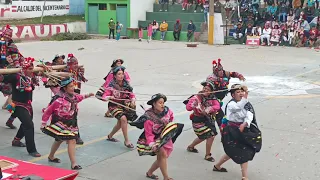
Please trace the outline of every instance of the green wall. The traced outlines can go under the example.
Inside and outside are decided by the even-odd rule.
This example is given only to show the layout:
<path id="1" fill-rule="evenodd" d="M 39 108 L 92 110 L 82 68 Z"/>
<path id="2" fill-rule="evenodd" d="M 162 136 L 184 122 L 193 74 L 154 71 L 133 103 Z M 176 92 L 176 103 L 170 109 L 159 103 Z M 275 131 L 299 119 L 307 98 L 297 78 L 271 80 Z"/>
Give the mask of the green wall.
<path id="1" fill-rule="evenodd" d="M 110 10 L 110 4 L 126 4 L 127 6 L 127 27 L 130 27 L 130 0 L 86 0 L 85 5 L 85 20 L 88 21 L 88 8 L 89 4 L 107 4 L 107 10 L 99 10 L 98 13 L 98 22 L 99 28 L 98 26 L 99 32 L 99 34 L 109 34 L 108 21 L 109 23 L 110 18 L 113 18 L 116 23 L 116 10 Z"/>

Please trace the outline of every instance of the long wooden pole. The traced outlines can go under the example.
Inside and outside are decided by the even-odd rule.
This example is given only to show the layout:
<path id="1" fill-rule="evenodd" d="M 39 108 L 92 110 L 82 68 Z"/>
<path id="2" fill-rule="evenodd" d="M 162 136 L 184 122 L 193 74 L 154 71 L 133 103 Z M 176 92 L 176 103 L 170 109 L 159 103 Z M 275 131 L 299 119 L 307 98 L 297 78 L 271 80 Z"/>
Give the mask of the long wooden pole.
<path id="1" fill-rule="evenodd" d="M 0 74 L 12 74 L 17 73 L 21 71 L 21 68 L 10 68 L 8 69 L 0 69 Z M 65 68 L 66 68 L 67 65 L 56 65 L 52 66 L 49 67 L 52 67 L 53 70 L 61 70 Z M 34 72 L 42 71 L 45 70 L 41 67 L 34 67 Z M 83 67 L 83 65 L 79 65 L 79 67 Z"/>
<path id="2" fill-rule="evenodd" d="M 214 3 L 215 0 L 210 0 L 209 5 L 209 22 L 208 20 L 209 24 L 208 39 L 208 44 L 211 45 L 215 44 L 214 43 L 214 5 L 215 1 Z"/>

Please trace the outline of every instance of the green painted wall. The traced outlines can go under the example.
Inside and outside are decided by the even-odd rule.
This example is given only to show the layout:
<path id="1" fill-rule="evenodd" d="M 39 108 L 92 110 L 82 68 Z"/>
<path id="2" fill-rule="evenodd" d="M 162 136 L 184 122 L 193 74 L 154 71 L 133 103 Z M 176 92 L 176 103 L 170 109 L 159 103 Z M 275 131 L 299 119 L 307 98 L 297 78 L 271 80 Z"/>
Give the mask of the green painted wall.
<path id="1" fill-rule="evenodd" d="M 127 6 L 127 27 L 130 27 L 130 0 L 86 0 L 85 5 L 85 20 L 88 21 L 88 8 L 89 4 L 107 4 L 107 10 L 99 10 L 98 14 L 99 30 L 99 34 L 109 34 L 108 23 L 111 17 L 112 18 L 116 21 L 116 11 L 114 10 L 110 10 L 111 8 L 110 4 L 126 4 Z"/>

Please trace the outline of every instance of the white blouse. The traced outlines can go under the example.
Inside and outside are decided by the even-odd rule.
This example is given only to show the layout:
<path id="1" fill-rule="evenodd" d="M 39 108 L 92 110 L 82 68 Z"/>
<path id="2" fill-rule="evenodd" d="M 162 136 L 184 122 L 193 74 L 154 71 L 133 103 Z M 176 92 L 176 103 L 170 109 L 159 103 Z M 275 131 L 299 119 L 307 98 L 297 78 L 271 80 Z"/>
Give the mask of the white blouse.
<path id="1" fill-rule="evenodd" d="M 226 116 L 227 116 L 228 121 L 236 122 L 237 123 L 241 123 L 245 122 L 249 125 L 246 127 L 250 127 L 250 125 L 253 119 L 253 113 L 244 109 L 244 107 L 249 101 L 245 98 L 244 97 L 238 102 L 232 101 L 228 103 L 227 108 Z"/>

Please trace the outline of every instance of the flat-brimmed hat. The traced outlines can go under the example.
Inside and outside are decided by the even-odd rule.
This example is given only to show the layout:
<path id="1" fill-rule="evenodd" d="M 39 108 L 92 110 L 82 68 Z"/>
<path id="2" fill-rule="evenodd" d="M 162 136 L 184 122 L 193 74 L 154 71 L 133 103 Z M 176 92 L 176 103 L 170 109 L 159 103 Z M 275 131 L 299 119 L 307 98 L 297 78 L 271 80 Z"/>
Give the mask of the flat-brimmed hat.
<path id="1" fill-rule="evenodd" d="M 65 59 L 65 55 L 61 55 L 57 54 L 58 55 L 55 55 L 54 59 L 51 61 L 56 61 L 57 59 L 61 57 L 63 59 Z"/>
<path id="2" fill-rule="evenodd" d="M 115 67 L 112 71 L 114 75 L 115 74 L 119 71 L 122 70 L 120 71 L 124 71 L 126 68 L 123 66 L 117 66 L 119 67 Z"/>
<path id="3" fill-rule="evenodd" d="M 231 87 L 231 89 L 229 91 L 232 95 L 235 91 L 240 90 L 247 91 L 248 89 L 246 88 L 248 87 L 240 84 L 233 84 Z"/>
<path id="4" fill-rule="evenodd" d="M 206 86 L 210 86 L 212 90 L 215 88 L 214 83 L 211 81 L 207 79 L 206 81 L 201 82 L 201 85 L 205 87 Z"/>
<path id="5" fill-rule="evenodd" d="M 60 83 L 60 87 L 65 87 L 74 81 L 75 80 L 71 77 L 67 77 L 67 78 L 62 79 Z"/>
<path id="6" fill-rule="evenodd" d="M 124 62 L 125 61 L 121 59 L 117 59 L 113 61 L 111 66 L 112 68 L 115 67 L 117 62 L 121 62 L 122 65 Z"/>
<path id="7" fill-rule="evenodd" d="M 157 101 L 161 98 L 165 99 L 164 100 L 165 103 L 167 101 L 167 97 L 164 95 L 160 93 L 158 93 L 154 95 L 150 98 L 152 99 L 147 102 L 148 105 L 152 105 L 153 103 Z"/>

